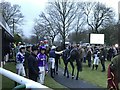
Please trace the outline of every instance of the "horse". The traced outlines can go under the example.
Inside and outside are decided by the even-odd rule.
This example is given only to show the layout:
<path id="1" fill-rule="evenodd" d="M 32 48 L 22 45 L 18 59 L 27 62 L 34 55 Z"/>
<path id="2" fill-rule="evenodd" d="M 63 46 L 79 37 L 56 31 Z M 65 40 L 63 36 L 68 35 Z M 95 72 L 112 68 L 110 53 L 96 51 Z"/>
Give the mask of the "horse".
<path id="1" fill-rule="evenodd" d="M 82 61 L 80 57 L 80 49 L 76 48 L 71 49 L 73 50 L 67 51 L 67 49 L 64 51 L 66 51 L 68 56 L 64 57 L 63 58 L 64 63 L 65 67 L 64 72 L 64 76 L 65 76 L 67 72 L 67 78 L 69 78 L 68 64 L 69 61 L 72 68 L 72 80 L 74 77 L 74 67 L 75 67 L 73 63 L 75 61 L 76 61 L 77 69 L 77 73 L 76 80 L 78 80 L 79 72 L 82 71 Z M 65 54 L 64 52 L 63 55 Z"/>

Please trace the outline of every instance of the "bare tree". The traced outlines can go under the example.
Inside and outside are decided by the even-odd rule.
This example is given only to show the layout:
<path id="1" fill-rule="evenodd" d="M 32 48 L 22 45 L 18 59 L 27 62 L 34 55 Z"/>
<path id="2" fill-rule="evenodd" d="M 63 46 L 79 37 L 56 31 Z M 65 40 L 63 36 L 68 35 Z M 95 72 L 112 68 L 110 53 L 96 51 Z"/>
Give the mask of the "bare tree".
<path id="1" fill-rule="evenodd" d="M 45 13 L 41 13 L 43 14 L 39 15 L 40 18 L 42 18 L 44 25 L 45 29 L 44 29 L 47 37 L 48 35 L 49 37 L 52 41 L 53 44 L 55 38 L 58 34 L 59 33 L 55 24 L 55 22 L 53 18 L 51 18 L 51 16 L 49 14 L 45 15 Z"/>
<path id="2" fill-rule="evenodd" d="M 34 27 L 33 32 L 36 36 L 36 40 L 38 40 L 35 42 L 39 42 L 37 41 L 41 38 L 39 37 L 44 37 L 45 36 L 44 27 L 43 25 L 37 22 L 36 23 Z"/>
<path id="3" fill-rule="evenodd" d="M 76 3 L 68 1 L 69 0 L 60 0 L 62 1 L 56 0 L 55 2 L 51 2 L 49 7 L 49 11 L 48 11 L 51 16 L 54 20 L 56 22 L 54 22 L 57 27 L 57 29 L 62 37 L 63 41 L 63 45 L 65 49 L 65 40 L 68 35 L 68 33 L 71 29 L 71 26 L 76 16 L 75 12 L 76 13 L 78 9 L 77 7 L 76 9 Z"/>
<path id="4" fill-rule="evenodd" d="M 41 14 L 39 15 L 39 18 L 36 20 L 36 25 L 34 26 L 35 32 L 36 35 L 38 36 L 38 35 L 42 37 L 46 37 L 47 39 L 50 39 L 52 41 L 53 44 L 54 40 L 57 34 L 58 35 L 59 32 L 56 30 L 56 26 L 55 27 L 54 20 L 50 16 L 49 14 L 45 15 L 45 13 L 42 12 Z M 37 35 L 37 34 L 39 34 Z"/>
<path id="5" fill-rule="evenodd" d="M 83 32 L 84 29 L 85 31 L 84 26 L 86 24 L 85 17 L 84 13 L 81 8 L 82 4 L 80 3 L 77 4 L 78 11 L 76 13 L 76 17 L 74 21 L 73 28 L 75 35 L 74 36 L 76 43 L 79 43 L 79 40 L 80 36 L 79 36 L 81 32 Z"/>
<path id="6" fill-rule="evenodd" d="M 10 28 L 14 30 L 14 29 L 18 29 L 16 28 L 17 26 L 18 25 L 24 24 L 23 23 L 22 24 L 23 20 L 24 17 L 20 10 L 20 6 L 16 4 L 12 6 L 10 2 L 3 2 L 1 3 L 0 3 L 2 11 L 3 18 L 4 18 Z M 15 28 L 12 26 L 16 26 Z"/>
<path id="7" fill-rule="evenodd" d="M 83 5 L 82 10 L 83 8 L 84 14 L 85 14 L 87 19 L 87 23 L 91 28 L 93 32 L 98 33 L 99 33 L 99 28 L 108 23 L 112 21 L 114 16 L 114 13 L 112 9 L 113 8 L 107 7 L 103 4 L 98 2 L 99 3 L 93 2 L 95 3 L 89 2 L 85 2 L 81 5 Z"/>

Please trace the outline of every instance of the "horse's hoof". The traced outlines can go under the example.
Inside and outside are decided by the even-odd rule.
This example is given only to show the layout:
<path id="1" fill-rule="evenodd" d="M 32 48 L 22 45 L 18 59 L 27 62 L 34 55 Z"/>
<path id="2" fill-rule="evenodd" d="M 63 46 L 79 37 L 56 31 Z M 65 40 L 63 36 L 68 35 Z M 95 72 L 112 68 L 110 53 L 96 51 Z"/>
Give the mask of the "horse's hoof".
<path id="1" fill-rule="evenodd" d="M 74 76 L 72 76 L 72 79 L 74 79 Z"/>
<path id="2" fill-rule="evenodd" d="M 58 75 L 58 72 L 56 72 L 56 75 Z"/>
<path id="3" fill-rule="evenodd" d="M 66 77 L 69 78 L 69 76 Z"/>
<path id="4" fill-rule="evenodd" d="M 54 78 L 54 76 L 50 76 L 53 78 Z"/>
<path id="5" fill-rule="evenodd" d="M 78 78 L 75 79 L 78 80 Z"/>

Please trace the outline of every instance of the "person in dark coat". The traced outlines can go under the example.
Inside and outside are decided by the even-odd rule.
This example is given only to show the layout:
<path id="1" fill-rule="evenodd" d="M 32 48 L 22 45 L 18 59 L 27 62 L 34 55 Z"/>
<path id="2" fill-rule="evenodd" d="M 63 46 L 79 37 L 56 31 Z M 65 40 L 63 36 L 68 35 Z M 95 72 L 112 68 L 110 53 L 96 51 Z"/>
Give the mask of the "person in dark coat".
<path id="1" fill-rule="evenodd" d="M 31 54 L 31 46 L 29 45 L 30 46 L 26 46 L 25 59 L 25 64 L 24 62 L 25 71 L 28 78 L 28 58 Z"/>
<path id="2" fill-rule="evenodd" d="M 29 75 L 29 79 L 33 80 L 37 82 L 37 78 L 39 73 L 38 62 L 36 58 L 38 53 L 38 48 L 36 46 L 32 46 L 32 52 L 30 56 L 28 58 L 28 65 Z"/>
<path id="3" fill-rule="evenodd" d="M 111 61 L 113 54 L 113 50 L 110 46 L 110 49 L 108 51 L 108 61 Z"/>
<path id="4" fill-rule="evenodd" d="M 64 71 L 64 75 L 65 77 L 67 72 L 67 78 L 69 78 L 69 74 L 67 66 L 68 61 L 67 63 L 67 59 L 70 54 L 70 47 L 68 45 L 64 51 L 62 56 L 65 67 Z"/>
<path id="5" fill-rule="evenodd" d="M 89 48 L 87 52 L 87 57 L 86 55 L 88 62 L 88 67 L 91 67 L 91 60 L 92 50 Z"/>
<path id="6" fill-rule="evenodd" d="M 105 55 L 106 57 L 104 48 L 101 48 L 100 55 L 100 59 L 102 67 L 102 72 L 105 72 L 106 68 L 105 70 Z"/>

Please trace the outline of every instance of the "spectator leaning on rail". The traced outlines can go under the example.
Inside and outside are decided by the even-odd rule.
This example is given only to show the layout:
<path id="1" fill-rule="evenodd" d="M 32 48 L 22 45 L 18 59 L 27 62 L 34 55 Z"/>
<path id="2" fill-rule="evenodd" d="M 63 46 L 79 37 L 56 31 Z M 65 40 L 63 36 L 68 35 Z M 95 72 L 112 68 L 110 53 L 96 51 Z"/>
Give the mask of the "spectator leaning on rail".
<path id="1" fill-rule="evenodd" d="M 48 71 L 47 67 L 46 69 L 47 61 L 47 57 L 45 53 L 46 49 L 46 47 L 44 46 L 40 46 L 40 51 L 38 55 L 37 56 L 38 62 L 39 74 L 39 78 L 38 82 L 42 84 L 44 84 L 45 74 L 46 71 Z"/>
<path id="2" fill-rule="evenodd" d="M 25 59 L 24 58 L 25 51 L 25 47 L 26 46 L 22 45 L 19 47 L 19 51 L 16 56 L 16 66 L 17 74 L 19 75 L 26 76 L 25 71 L 23 64 Z"/>
<path id="3" fill-rule="evenodd" d="M 36 46 L 32 46 L 32 50 L 31 54 L 28 58 L 28 68 L 29 72 L 28 70 L 29 75 L 29 79 L 33 80 L 37 82 L 38 75 L 39 71 L 38 66 L 38 62 L 36 58 L 38 53 L 38 48 Z"/>
<path id="4" fill-rule="evenodd" d="M 55 76 L 55 62 L 56 54 L 62 54 L 64 52 L 62 51 L 58 52 L 56 51 L 56 47 L 54 46 L 52 46 L 50 51 L 49 54 L 49 61 L 51 64 L 51 68 L 50 66 L 51 72 L 51 77 L 54 78 L 53 73 Z"/>

